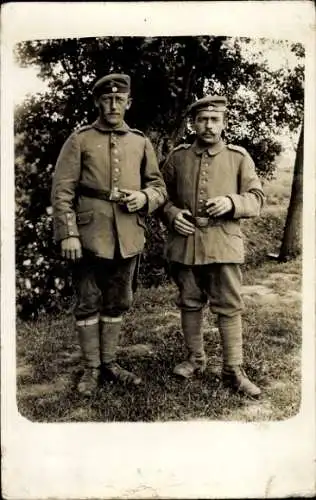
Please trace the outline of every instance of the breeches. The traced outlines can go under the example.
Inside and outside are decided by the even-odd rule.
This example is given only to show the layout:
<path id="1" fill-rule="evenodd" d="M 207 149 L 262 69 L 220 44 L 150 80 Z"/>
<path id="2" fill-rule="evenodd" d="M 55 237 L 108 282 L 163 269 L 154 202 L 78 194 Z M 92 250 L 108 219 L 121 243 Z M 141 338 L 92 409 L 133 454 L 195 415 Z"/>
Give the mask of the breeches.
<path id="1" fill-rule="evenodd" d="M 74 313 L 77 320 L 84 319 L 97 314 L 113 317 L 119 316 L 131 306 L 133 298 L 133 281 L 135 276 L 137 260 L 138 256 L 124 259 L 119 257 L 110 260 L 98 257 L 85 253 L 83 257 L 74 265 L 73 272 L 74 284 L 77 297 L 77 301 Z"/>
<path id="2" fill-rule="evenodd" d="M 234 316 L 241 313 L 243 306 L 243 302 L 241 296 L 241 284 L 242 276 L 239 264 L 212 264 L 191 266 L 187 266 L 176 262 L 171 262 L 171 274 L 179 290 L 179 295 L 177 301 L 177 305 L 182 309 L 189 311 L 195 311 L 200 310 L 209 302 L 210 308 L 213 313 L 228 316 Z"/>

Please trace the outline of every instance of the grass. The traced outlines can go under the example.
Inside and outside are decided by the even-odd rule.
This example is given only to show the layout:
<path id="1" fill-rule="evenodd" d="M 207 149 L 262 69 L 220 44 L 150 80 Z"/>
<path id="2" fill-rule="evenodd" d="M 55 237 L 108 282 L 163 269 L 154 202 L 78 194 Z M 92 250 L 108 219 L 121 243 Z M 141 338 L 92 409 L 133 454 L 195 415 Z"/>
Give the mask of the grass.
<path id="1" fill-rule="evenodd" d="M 85 398 L 77 394 L 74 388 L 80 374 L 79 351 L 72 317 L 69 313 L 51 317 L 44 317 L 32 322 L 17 321 L 18 406 L 20 413 L 30 420 L 45 422 L 93 421 L 97 422 L 114 421 L 166 421 L 198 419 L 255 421 L 260 420 L 282 420 L 295 415 L 299 409 L 300 399 L 301 302 L 298 298 L 289 295 L 289 291 L 298 292 L 300 288 L 301 262 L 297 260 L 282 264 L 266 260 L 266 250 L 275 250 L 280 239 L 288 200 L 291 175 L 289 167 L 285 165 L 281 170 L 280 177 L 269 185 L 267 209 L 262 218 L 252 222 L 247 221 L 244 228 L 248 247 L 248 264 L 245 268 L 244 283 L 248 285 L 261 283 L 276 273 L 282 273 L 283 279 L 272 279 L 269 286 L 273 292 L 278 294 L 278 299 L 271 302 L 248 300 L 244 316 L 244 362 L 247 373 L 264 390 L 259 402 L 247 399 L 224 388 L 218 375 L 221 364 L 221 346 L 213 316 L 206 311 L 203 325 L 206 350 L 209 357 L 209 363 L 205 375 L 188 381 L 179 380 L 172 375 L 173 366 L 184 357 L 185 353 L 180 326 L 179 312 L 174 304 L 176 289 L 172 284 L 159 288 L 139 288 L 133 307 L 125 317 L 123 328 L 122 347 L 119 353 L 120 363 L 143 377 L 143 384 L 138 387 L 128 389 L 118 384 L 108 383 L 102 387 L 90 398 Z M 148 348 L 140 355 L 129 350 L 128 345 L 145 344 Z"/>
<path id="2" fill-rule="evenodd" d="M 27 366 L 35 367 L 32 372 L 19 375 L 19 410 L 27 418 L 38 421 L 154 421 L 201 419 L 239 419 L 238 414 L 249 404 L 248 400 L 223 388 L 219 377 L 212 370 L 221 364 L 221 348 L 218 333 L 214 332 L 214 319 L 205 312 L 204 325 L 205 342 L 210 361 L 206 376 L 183 382 L 172 375 L 173 365 L 185 356 L 178 312 L 173 303 L 177 292 L 171 284 L 163 289 L 140 290 L 133 308 L 125 318 L 122 345 L 137 344 L 149 344 L 153 354 L 143 357 L 131 357 L 122 350 L 120 355 L 121 363 L 126 367 L 134 370 L 142 376 L 144 381 L 142 386 L 128 390 L 117 384 L 109 383 L 90 400 L 80 397 L 73 388 L 79 373 L 78 361 L 69 356 L 78 350 L 71 316 L 60 316 L 49 321 L 45 319 L 18 325 L 18 360 Z M 271 407 L 271 413 L 262 417 L 287 418 L 298 410 L 299 394 L 293 395 L 299 385 L 299 370 L 294 376 L 292 357 L 298 355 L 301 341 L 300 324 L 300 305 L 292 303 L 290 311 L 281 304 L 269 305 L 259 307 L 255 304 L 248 305 L 244 319 L 245 366 L 249 374 L 265 391 L 264 401 Z M 28 393 L 29 383 L 44 385 L 39 393 Z M 56 380 L 60 382 L 60 390 L 54 386 Z M 280 406 L 280 390 L 284 401 Z M 278 381 L 278 389 L 273 388 Z"/>

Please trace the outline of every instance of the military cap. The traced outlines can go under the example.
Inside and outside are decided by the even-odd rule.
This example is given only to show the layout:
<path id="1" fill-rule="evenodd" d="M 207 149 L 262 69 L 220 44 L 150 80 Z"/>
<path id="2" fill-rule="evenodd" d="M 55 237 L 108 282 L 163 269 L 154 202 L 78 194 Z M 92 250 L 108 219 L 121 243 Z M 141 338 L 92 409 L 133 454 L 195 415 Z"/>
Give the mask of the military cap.
<path id="1" fill-rule="evenodd" d="M 203 110 L 212 111 L 224 112 L 226 110 L 227 102 L 226 97 L 222 96 L 216 96 L 208 95 L 198 100 L 189 106 L 187 113 L 190 114 L 194 114 L 198 112 Z"/>
<path id="2" fill-rule="evenodd" d="M 115 93 L 130 93 L 130 77 L 125 74 L 119 74 L 113 73 L 105 76 L 99 79 L 95 84 L 92 90 L 94 96 L 97 97 L 102 94 Z"/>

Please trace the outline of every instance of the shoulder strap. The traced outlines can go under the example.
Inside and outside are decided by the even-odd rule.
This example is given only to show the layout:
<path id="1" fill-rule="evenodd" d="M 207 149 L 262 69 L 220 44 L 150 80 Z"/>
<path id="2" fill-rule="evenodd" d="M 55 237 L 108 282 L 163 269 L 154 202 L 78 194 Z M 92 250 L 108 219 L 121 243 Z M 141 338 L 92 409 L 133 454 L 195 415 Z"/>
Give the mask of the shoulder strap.
<path id="1" fill-rule="evenodd" d="M 185 150 L 190 148 L 191 144 L 187 143 L 182 143 L 184 144 L 181 144 L 175 147 L 171 152 L 172 153 L 179 150 L 184 149 L 185 149 Z"/>
<path id="2" fill-rule="evenodd" d="M 132 132 L 143 137 L 145 137 L 145 134 L 141 131 L 137 129 L 132 129 L 131 127 L 130 132 Z"/>
<path id="3" fill-rule="evenodd" d="M 245 156 L 247 153 L 246 149 L 240 146 L 236 145 L 229 144 L 228 143 L 227 148 L 233 151 L 239 152 L 241 154 Z"/>

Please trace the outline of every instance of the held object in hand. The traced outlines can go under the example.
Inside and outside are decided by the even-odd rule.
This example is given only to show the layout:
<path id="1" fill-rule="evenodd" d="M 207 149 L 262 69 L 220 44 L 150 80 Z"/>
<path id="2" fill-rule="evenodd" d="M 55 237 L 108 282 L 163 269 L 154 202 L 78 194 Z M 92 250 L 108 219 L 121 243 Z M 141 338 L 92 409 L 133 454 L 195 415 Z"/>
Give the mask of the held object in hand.
<path id="1" fill-rule="evenodd" d="M 115 187 L 110 191 L 109 196 L 109 201 L 113 201 L 115 202 L 122 203 L 123 199 L 127 197 L 126 193 L 120 190 L 116 187 Z"/>
<path id="2" fill-rule="evenodd" d="M 182 213 L 184 219 L 185 219 L 195 225 L 195 217 L 191 214 L 189 214 L 185 212 Z"/>

